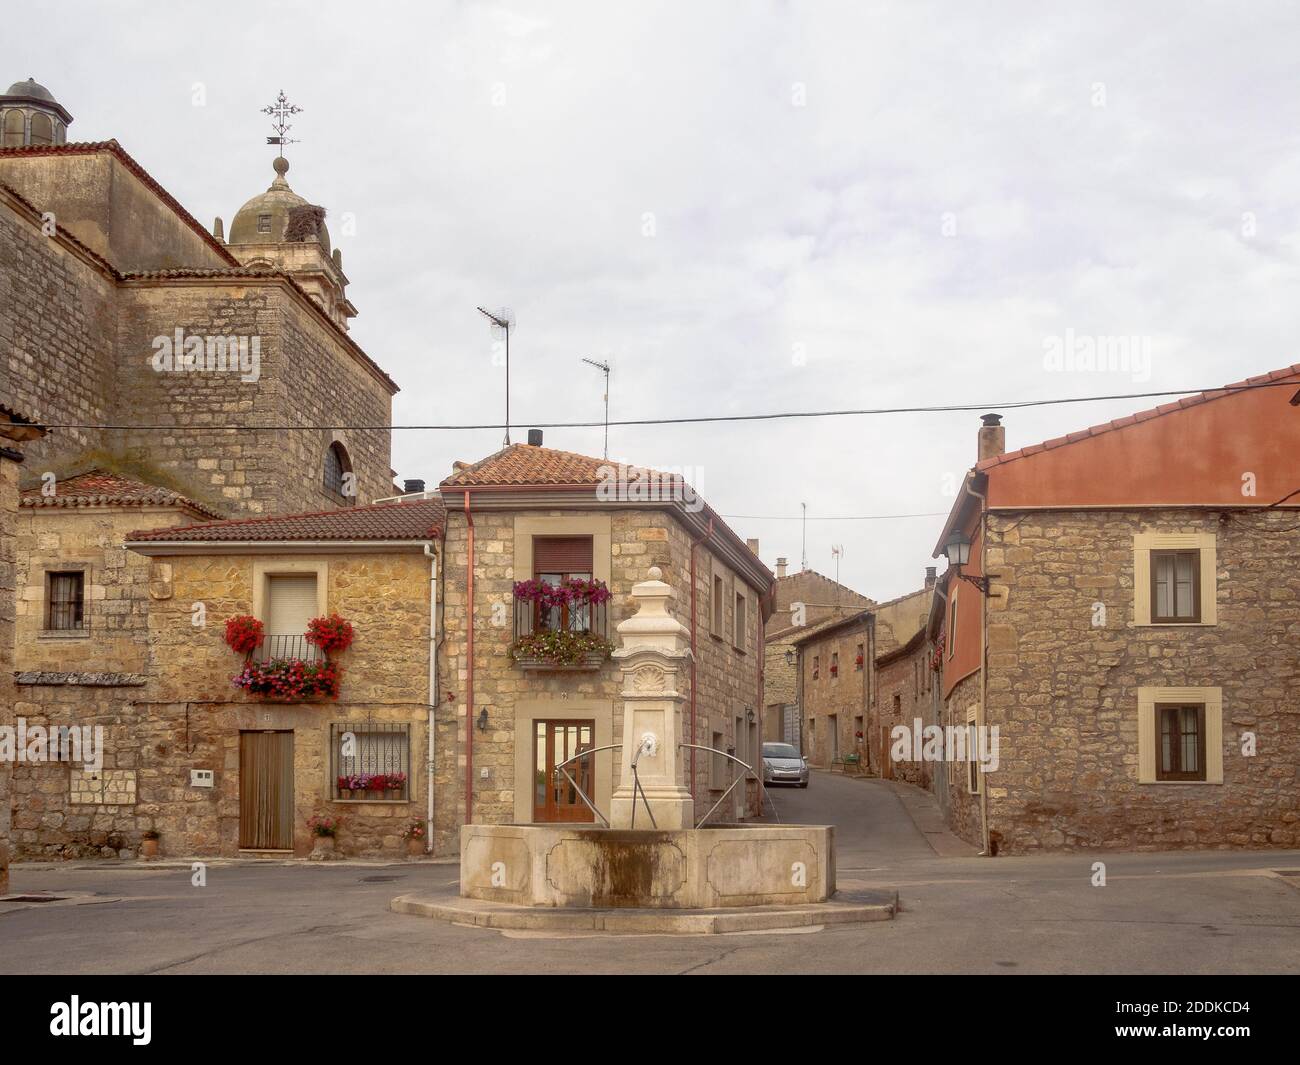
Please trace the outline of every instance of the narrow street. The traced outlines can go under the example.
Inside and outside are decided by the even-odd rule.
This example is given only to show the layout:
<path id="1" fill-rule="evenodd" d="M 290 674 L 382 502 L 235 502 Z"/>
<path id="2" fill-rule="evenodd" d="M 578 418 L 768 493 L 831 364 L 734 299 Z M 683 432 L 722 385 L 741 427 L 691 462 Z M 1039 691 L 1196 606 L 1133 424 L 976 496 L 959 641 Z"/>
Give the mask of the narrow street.
<path id="1" fill-rule="evenodd" d="M 192 887 L 189 865 L 114 864 L 14 865 L 14 890 L 86 894 L 84 901 L 0 905 L 3 973 L 694 973 L 787 972 L 810 973 L 1162 973 L 1300 973 L 1300 878 L 1277 875 L 1272 870 L 1300 870 L 1300 853 L 1292 851 L 1098 855 L 1093 853 L 1032 858 L 939 857 L 913 822 L 895 784 L 815 773 L 808 790 L 781 789 L 773 795 L 781 820 L 835 823 L 840 883 L 897 887 L 903 908 L 894 921 L 795 933 L 686 937 L 498 933 L 388 912 L 391 897 L 413 891 L 455 894 L 455 864 L 298 863 L 293 866 L 211 862 L 205 887 Z M 1092 886 L 1093 862 L 1106 863 L 1107 885 Z"/>

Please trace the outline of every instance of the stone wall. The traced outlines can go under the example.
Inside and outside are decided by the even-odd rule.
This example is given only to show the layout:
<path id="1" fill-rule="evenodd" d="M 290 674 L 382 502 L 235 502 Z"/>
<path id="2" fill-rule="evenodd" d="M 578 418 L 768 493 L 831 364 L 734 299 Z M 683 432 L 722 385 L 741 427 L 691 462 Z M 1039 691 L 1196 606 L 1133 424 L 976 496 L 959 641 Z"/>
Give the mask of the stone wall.
<path id="1" fill-rule="evenodd" d="M 86 775 L 68 764 L 24 765 L 15 769 L 15 844 L 24 858 L 134 855 L 144 829 L 158 829 L 164 857 L 239 852 L 239 732 L 286 729 L 294 733 L 294 851 L 304 856 L 312 846 L 305 819 L 317 812 L 345 818 L 338 849 L 348 855 L 397 855 L 404 852 L 398 834 L 407 823 L 425 817 L 429 563 L 421 554 L 356 554 L 317 557 L 181 556 L 158 561 L 151 586 L 150 625 L 153 676 L 23 674 L 16 711 L 31 725 L 99 725 L 104 731 L 103 802 L 87 802 Z M 357 629 L 354 645 L 338 657 L 344 670 L 339 700 L 305 704 L 276 703 L 245 694 L 230 685 L 243 660 L 223 644 L 224 622 L 231 615 L 252 612 L 253 562 L 305 561 L 327 565 L 327 610 L 342 613 Z M 371 721 L 409 726 L 409 784 L 406 799 L 380 802 L 332 800 L 329 743 L 331 722 L 358 728 Z M 212 769 L 216 786 L 203 788 L 190 785 L 191 769 Z M 194 602 L 204 603 L 207 623 L 199 628 L 192 623 Z M 134 786 L 134 803 L 111 801 L 130 795 Z"/>
<path id="2" fill-rule="evenodd" d="M 805 756 L 815 765 L 830 769 L 837 752 L 840 759 L 849 754 L 857 754 L 861 766 L 879 773 L 878 752 L 868 750 L 866 740 L 868 703 L 873 685 L 873 657 L 869 618 L 864 617 L 857 623 L 831 629 L 801 644 L 801 662 L 803 670 L 803 708 L 805 728 Z M 863 662 L 860 667 L 856 662 L 859 644 L 862 648 Z M 838 654 L 838 675 L 832 675 L 832 664 Z M 814 678 L 814 659 L 818 667 Z M 857 738 L 859 730 L 865 735 Z"/>
<path id="3" fill-rule="evenodd" d="M 176 426 L 114 434 L 113 448 L 140 480 L 172 487 L 231 516 L 331 509 L 347 502 L 323 489 L 324 457 L 331 443 L 340 438 L 352 459 L 359 505 L 392 494 L 389 461 L 390 431 L 386 428 L 354 430 L 340 437 L 322 429 L 285 430 L 295 424 L 388 426 L 392 415 L 390 391 L 345 349 L 343 340 L 302 305 L 282 281 L 260 283 L 131 282 L 122 287 L 119 341 L 120 419 L 127 424 Z M 188 335 L 259 338 L 261 375 L 253 382 L 231 371 L 157 372 L 152 364 L 154 337 L 173 336 L 178 327 Z M 267 427 L 253 431 L 233 431 L 220 427 L 234 423 Z"/>
<path id="4" fill-rule="evenodd" d="M 1294 847 L 1300 843 L 1300 588 L 1298 520 L 1294 511 L 1165 511 L 1156 512 L 1064 511 L 990 515 L 988 564 L 1006 595 L 990 600 L 988 724 L 1000 726 L 1001 766 L 988 780 L 990 827 L 1010 853 L 1067 848 Z M 1138 784 L 1137 688 L 1144 686 L 1221 687 L 1223 784 Z M 1217 624 L 1202 626 L 1134 626 L 1134 533 L 1213 533 L 1217 542 Z M 1256 736 L 1256 755 L 1242 754 L 1247 732 Z"/>
<path id="5" fill-rule="evenodd" d="M 106 424 L 114 402 L 114 283 L 111 274 L 59 238 L 42 235 L 40 216 L 0 189 L 0 369 L 0 402 L 41 423 Z M 53 454 L 102 450 L 104 434 L 95 430 L 61 429 L 24 446 L 26 476 L 39 476 Z"/>
<path id="6" fill-rule="evenodd" d="M 0 726 L 12 725 L 14 695 L 13 664 L 15 597 L 15 535 L 18 506 L 18 463 L 0 456 Z M 8 893 L 11 825 L 11 765 L 0 759 L 0 896 Z"/>
<path id="7" fill-rule="evenodd" d="M 127 533 L 137 528 L 179 524 L 197 519 L 176 507 L 27 507 L 19 509 L 16 533 L 18 595 L 16 629 L 17 640 L 16 665 L 17 670 L 136 672 L 147 671 L 149 560 L 121 546 Z M 84 629 L 52 632 L 45 629 L 47 570 L 84 570 Z"/>
<path id="8" fill-rule="evenodd" d="M 964 762 L 948 761 L 946 775 L 948 824 L 959 837 L 977 847 L 983 847 L 983 835 L 979 795 L 969 791 L 969 765 Z M 980 678 L 978 672 L 957 681 L 944 705 L 943 724 L 946 729 L 966 728 L 968 710 L 978 707 L 980 696 Z M 1001 783 L 996 776 L 985 776 L 984 785 L 996 787 Z M 940 676 L 936 676 L 935 682 L 940 683 Z"/>
<path id="9" fill-rule="evenodd" d="M 934 775 L 932 766 L 925 761 L 891 759 L 890 752 L 893 746 L 892 731 L 896 726 L 906 726 L 910 733 L 915 733 L 918 718 L 924 727 L 933 724 L 930 697 L 933 675 L 929 667 L 925 640 L 920 640 L 911 652 L 896 649 L 890 655 L 877 657 L 876 680 L 876 696 L 873 700 L 869 736 L 874 752 L 884 751 L 884 775 L 929 789 Z"/>

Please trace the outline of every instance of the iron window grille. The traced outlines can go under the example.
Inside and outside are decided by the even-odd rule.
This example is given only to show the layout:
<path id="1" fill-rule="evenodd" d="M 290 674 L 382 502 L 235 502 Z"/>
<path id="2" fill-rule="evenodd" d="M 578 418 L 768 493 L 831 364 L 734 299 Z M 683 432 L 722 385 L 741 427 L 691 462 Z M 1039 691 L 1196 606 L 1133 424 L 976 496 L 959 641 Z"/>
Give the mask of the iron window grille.
<path id="1" fill-rule="evenodd" d="M 365 722 L 333 722 L 330 727 L 330 766 L 331 798 L 336 801 L 408 801 L 411 796 L 411 725 L 398 722 L 378 722 L 368 718 Z M 380 777 L 384 787 L 376 786 Z"/>
<path id="2" fill-rule="evenodd" d="M 588 633 L 607 638 L 608 624 L 607 602 L 594 603 L 590 602 L 563 608 L 553 607 L 548 609 L 533 601 L 516 599 L 514 613 L 514 636 L 516 640 L 541 630 L 565 630 L 577 633 Z"/>
<path id="3" fill-rule="evenodd" d="M 46 630 L 69 631 L 84 629 L 84 573 L 80 571 L 70 572 L 47 572 L 47 593 Z"/>

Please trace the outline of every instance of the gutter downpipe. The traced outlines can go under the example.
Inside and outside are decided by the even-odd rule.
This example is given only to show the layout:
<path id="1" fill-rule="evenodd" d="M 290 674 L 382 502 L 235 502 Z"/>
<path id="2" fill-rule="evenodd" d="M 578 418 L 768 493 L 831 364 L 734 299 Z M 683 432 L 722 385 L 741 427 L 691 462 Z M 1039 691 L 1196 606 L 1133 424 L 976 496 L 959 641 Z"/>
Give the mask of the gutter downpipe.
<path id="1" fill-rule="evenodd" d="M 981 727 L 986 727 L 986 710 L 988 671 L 988 593 L 983 593 L 981 597 L 981 643 L 980 702 L 977 724 Z M 964 486 L 966 492 L 980 501 L 980 532 L 981 546 L 980 575 L 987 582 L 987 496 L 971 488 L 974 478 L 969 478 Z M 981 775 L 981 784 L 979 793 L 982 835 L 982 856 L 991 857 L 987 799 L 988 783 Z"/>
<path id="2" fill-rule="evenodd" d="M 474 599 L 475 529 L 471 508 L 471 492 L 467 487 L 464 492 L 464 513 L 467 523 L 467 573 L 466 588 L 467 606 L 466 721 L 465 820 L 467 825 L 472 823 L 473 774 L 474 686 Z"/>
<path id="3" fill-rule="evenodd" d="M 696 746 L 698 742 L 696 702 L 696 645 L 697 611 L 696 548 L 713 536 L 714 520 L 710 516 L 706 531 L 702 537 L 692 541 L 690 552 L 690 613 L 691 617 L 690 632 L 690 645 L 691 655 L 690 678 L 691 684 L 689 713 L 691 734 L 690 765 L 690 791 L 694 802 L 696 786 Z"/>
<path id="4" fill-rule="evenodd" d="M 433 841 L 435 817 L 435 740 L 436 734 L 435 713 L 438 702 L 437 652 L 440 645 L 440 633 L 437 614 L 438 565 L 436 552 L 432 550 L 433 542 L 424 544 L 424 554 L 430 561 L 429 640 L 428 673 L 427 751 L 426 784 L 427 788 L 426 833 L 425 853 L 432 854 L 434 845 Z"/>

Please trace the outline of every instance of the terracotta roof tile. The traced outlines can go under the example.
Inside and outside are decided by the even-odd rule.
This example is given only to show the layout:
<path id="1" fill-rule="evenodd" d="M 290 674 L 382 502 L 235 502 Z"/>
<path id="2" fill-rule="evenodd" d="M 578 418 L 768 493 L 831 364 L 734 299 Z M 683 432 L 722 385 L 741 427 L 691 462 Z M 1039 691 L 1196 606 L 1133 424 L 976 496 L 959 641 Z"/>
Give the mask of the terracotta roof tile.
<path id="1" fill-rule="evenodd" d="M 595 486 L 607 481 L 601 470 L 618 470 L 618 463 L 560 450 L 523 444 L 513 444 L 452 474 L 441 483 L 441 487 L 455 487 L 549 485 Z"/>
<path id="2" fill-rule="evenodd" d="M 235 543 L 289 541 L 407 540 L 422 541 L 438 537 L 443 531 L 446 511 L 441 498 L 383 503 L 324 511 L 211 522 L 178 527 L 135 531 L 127 535 L 128 542 L 224 542 Z"/>
<path id="3" fill-rule="evenodd" d="M 187 508 L 199 514 L 218 519 L 222 517 L 220 513 L 173 490 L 122 477 L 103 470 L 94 469 L 55 482 L 55 495 L 45 496 L 39 486 L 22 491 L 20 506 L 33 508 L 58 507 L 127 506 L 174 506 Z"/>
<path id="4" fill-rule="evenodd" d="M 1008 462 L 1031 456 L 1041 451 L 1071 443 L 1086 436 L 1095 436 L 1231 395 L 1246 386 L 1266 384 L 1289 379 L 1300 375 L 1300 363 L 1231 384 L 1209 390 L 1146 410 L 1093 426 L 1085 432 L 1060 437 L 982 460 L 974 467 L 978 471 L 983 471 Z"/>

